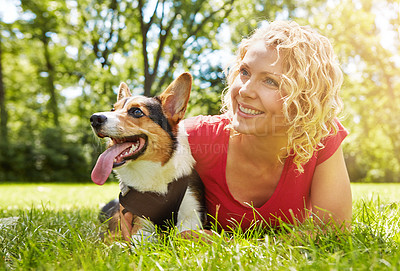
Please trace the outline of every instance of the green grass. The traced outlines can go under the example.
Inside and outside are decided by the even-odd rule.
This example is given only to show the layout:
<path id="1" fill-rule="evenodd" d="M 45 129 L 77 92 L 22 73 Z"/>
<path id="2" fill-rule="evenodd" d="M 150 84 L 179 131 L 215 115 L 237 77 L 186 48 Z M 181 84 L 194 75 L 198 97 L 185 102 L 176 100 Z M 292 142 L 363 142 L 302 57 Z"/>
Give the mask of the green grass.
<path id="1" fill-rule="evenodd" d="M 0 226 L 0 270 L 7 270 L 240 270 L 400 270 L 400 203 L 397 198 L 400 193 L 400 184 L 353 184 L 354 216 L 353 229 L 351 233 L 328 232 L 324 234 L 312 225 L 303 225 L 289 229 L 289 233 L 276 232 L 272 233 L 256 229 L 245 234 L 239 232 L 212 237 L 212 243 L 184 240 L 173 234 L 160 236 L 159 241 L 134 248 L 121 246 L 117 244 L 107 245 L 98 239 L 98 234 L 104 229 L 97 219 L 99 206 L 118 194 L 118 185 L 110 184 L 100 187 L 92 184 L 84 185 L 56 185 L 42 184 L 38 185 L 2 184 L 0 188 L 0 216 L 3 222 Z M 5 218 L 19 217 L 17 222 L 7 225 Z M 302 234 L 310 231 L 316 233 L 313 237 Z"/>

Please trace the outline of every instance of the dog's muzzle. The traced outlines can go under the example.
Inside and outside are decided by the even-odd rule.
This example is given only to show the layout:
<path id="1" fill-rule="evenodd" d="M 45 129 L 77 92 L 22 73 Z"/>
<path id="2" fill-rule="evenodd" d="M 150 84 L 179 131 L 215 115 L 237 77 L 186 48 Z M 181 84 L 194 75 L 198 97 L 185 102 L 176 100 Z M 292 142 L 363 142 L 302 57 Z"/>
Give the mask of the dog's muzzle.
<path id="1" fill-rule="evenodd" d="M 107 117 L 105 115 L 99 114 L 93 114 L 90 118 L 91 126 L 94 128 L 98 128 L 102 126 L 107 120 Z"/>

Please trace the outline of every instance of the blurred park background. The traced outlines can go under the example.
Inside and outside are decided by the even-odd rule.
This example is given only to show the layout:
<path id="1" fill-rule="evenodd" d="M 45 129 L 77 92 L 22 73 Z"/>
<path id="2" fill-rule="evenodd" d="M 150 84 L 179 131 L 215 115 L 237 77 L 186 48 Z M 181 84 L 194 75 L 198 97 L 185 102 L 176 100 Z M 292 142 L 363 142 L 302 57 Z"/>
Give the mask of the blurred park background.
<path id="1" fill-rule="evenodd" d="M 179 0 L 0 0 L 0 182 L 90 182 L 90 172 L 104 145 L 92 134 L 89 118 L 93 112 L 109 110 L 116 99 L 115 91 L 121 81 L 126 81 L 135 94 L 155 95 L 161 92 L 175 76 L 184 71 L 192 72 L 194 82 L 188 116 L 200 114 L 219 114 L 220 96 L 225 86 L 223 70 L 228 64 L 240 40 L 265 20 L 288 19 L 310 25 L 329 38 L 333 44 L 345 75 L 342 96 L 345 106 L 342 122 L 351 133 L 343 145 L 346 160 L 352 182 L 400 182 L 400 30 L 400 0 L 297 0 Z"/>

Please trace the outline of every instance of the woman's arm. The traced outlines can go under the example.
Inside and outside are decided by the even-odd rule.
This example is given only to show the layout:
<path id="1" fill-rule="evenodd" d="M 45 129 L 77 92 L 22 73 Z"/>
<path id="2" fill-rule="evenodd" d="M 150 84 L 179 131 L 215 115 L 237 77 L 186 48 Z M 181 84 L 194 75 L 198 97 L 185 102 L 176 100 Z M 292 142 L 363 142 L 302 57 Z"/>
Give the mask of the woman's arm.
<path id="1" fill-rule="evenodd" d="M 336 152 L 327 160 L 317 166 L 313 178 L 311 190 L 311 201 L 313 214 L 317 216 L 316 222 L 319 218 L 325 225 L 333 221 L 337 226 L 341 226 L 344 224 L 347 229 L 350 225 L 352 214 L 352 198 L 349 178 L 343 155 L 341 145 Z"/>

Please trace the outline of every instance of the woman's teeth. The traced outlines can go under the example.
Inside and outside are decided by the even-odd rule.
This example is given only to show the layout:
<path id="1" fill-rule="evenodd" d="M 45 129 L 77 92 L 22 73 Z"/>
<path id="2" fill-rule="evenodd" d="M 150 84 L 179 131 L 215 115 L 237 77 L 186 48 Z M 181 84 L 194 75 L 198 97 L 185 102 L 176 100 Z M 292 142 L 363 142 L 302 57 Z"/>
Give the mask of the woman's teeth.
<path id="1" fill-rule="evenodd" d="M 264 113 L 264 112 L 248 108 L 246 108 L 239 104 L 239 110 L 244 113 L 251 115 L 258 115 Z"/>

